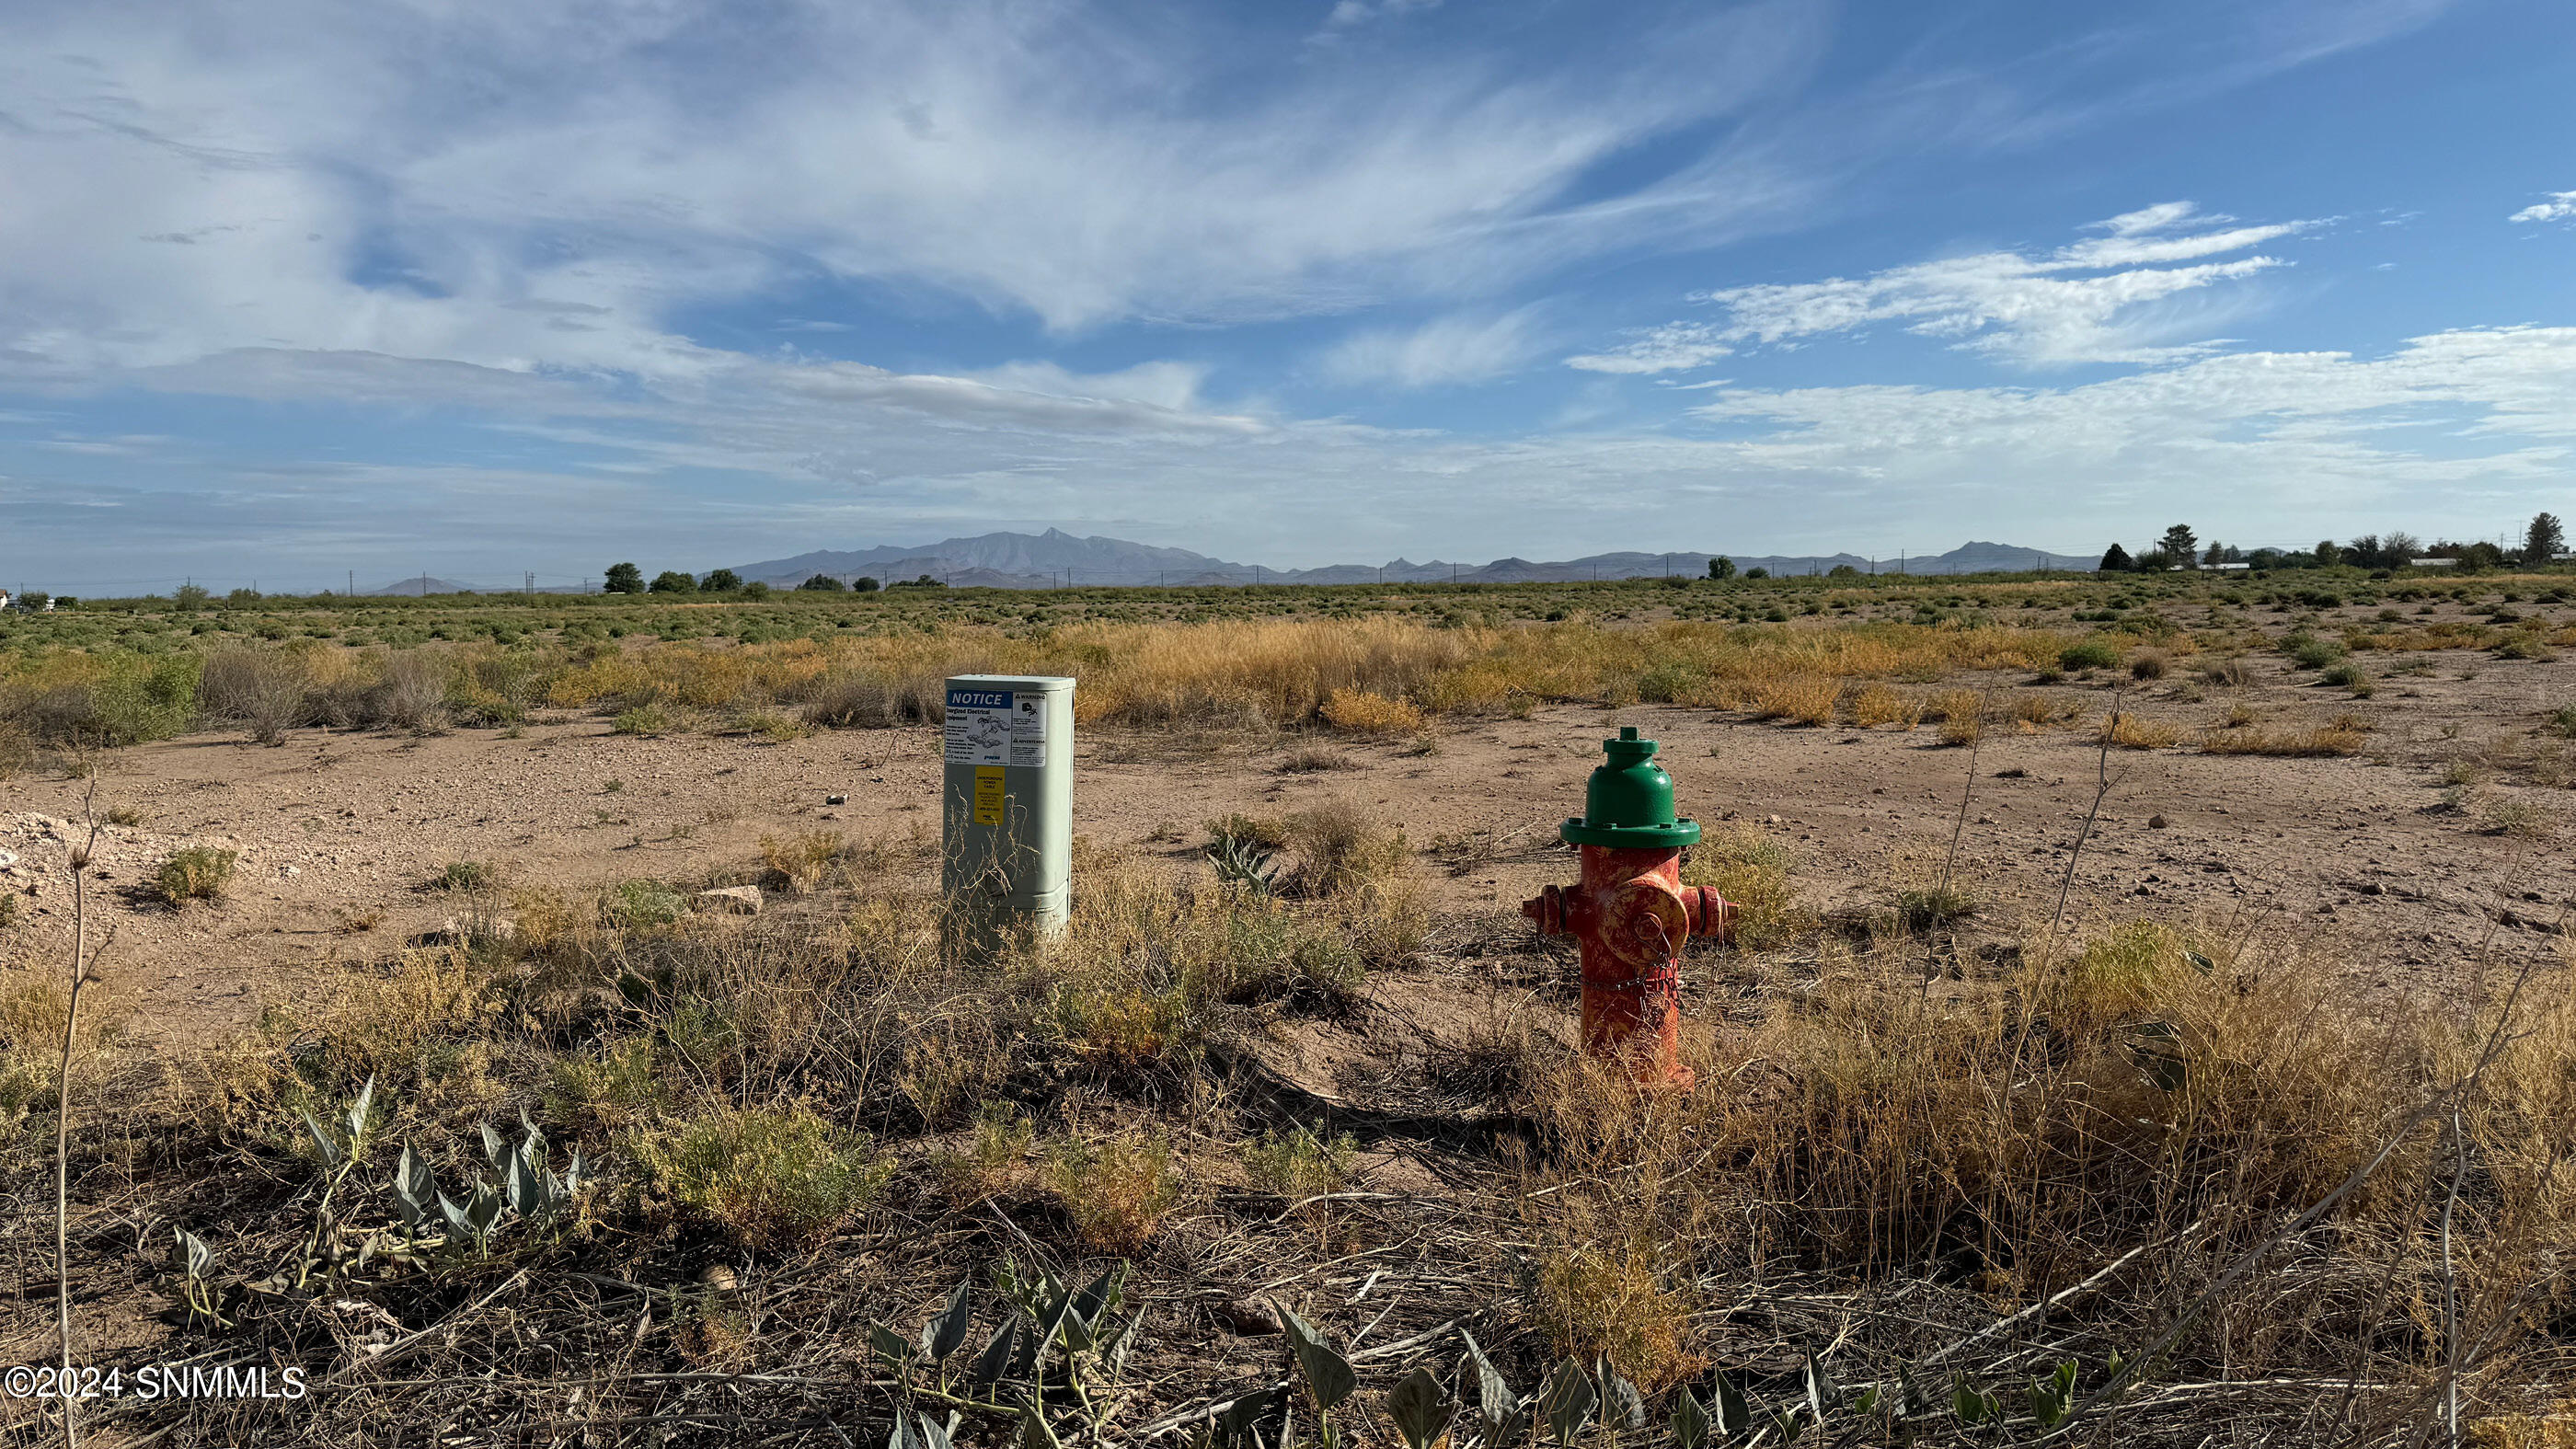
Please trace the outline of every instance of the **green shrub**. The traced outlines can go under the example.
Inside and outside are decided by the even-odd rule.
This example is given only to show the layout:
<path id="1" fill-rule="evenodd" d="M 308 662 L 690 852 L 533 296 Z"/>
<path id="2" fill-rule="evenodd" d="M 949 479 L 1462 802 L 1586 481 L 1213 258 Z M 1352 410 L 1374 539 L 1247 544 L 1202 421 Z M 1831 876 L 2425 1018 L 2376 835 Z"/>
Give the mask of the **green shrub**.
<path id="1" fill-rule="evenodd" d="M 230 883 L 238 857 L 236 851 L 209 847 L 189 847 L 174 852 L 157 871 L 156 883 L 161 894 L 170 904 L 177 905 L 192 900 L 211 900 L 221 895 Z"/>
<path id="2" fill-rule="evenodd" d="M 1351 1136 L 1326 1137 L 1319 1121 L 1312 1130 L 1300 1125 L 1284 1135 L 1265 1130 L 1256 1141 L 1243 1144 L 1243 1163 L 1256 1186 L 1291 1202 L 1340 1191 L 1349 1177 L 1356 1148 Z"/>
<path id="3" fill-rule="evenodd" d="M 671 926 L 687 913 L 687 903 L 676 891 L 656 881 L 633 880 L 621 884 L 602 900 L 602 915 L 608 924 L 624 930 L 650 930 Z"/>
<path id="4" fill-rule="evenodd" d="M 844 1134 L 803 1105 L 782 1108 L 726 1109 L 686 1124 L 676 1134 L 643 1140 L 633 1154 L 656 1188 L 682 1216 L 711 1227 L 742 1247 L 809 1246 L 824 1239 L 866 1208 L 891 1177 L 891 1164 L 879 1157 L 864 1134 Z"/>
<path id="5" fill-rule="evenodd" d="M 2069 671 L 2115 667 L 2120 658 L 2118 649 L 2108 641 L 2099 639 L 2086 639 L 2063 649 L 2058 657 L 2061 669 Z"/>
<path id="6" fill-rule="evenodd" d="M 2323 669 L 2345 658 L 2347 653 L 2342 645 L 2307 635 L 2293 635 L 2285 642 L 2293 662 L 2303 669 Z"/>
<path id="7" fill-rule="evenodd" d="M 473 891 L 489 888 L 495 881 L 495 872 L 489 864 L 475 861 L 456 861 L 445 866 L 437 882 L 440 888 L 450 891 Z"/>
<path id="8" fill-rule="evenodd" d="M 614 717 L 612 727 L 614 733 L 643 736 L 658 736 L 671 732 L 672 722 L 667 712 L 657 703 L 646 703 L 623 710 Z"/>

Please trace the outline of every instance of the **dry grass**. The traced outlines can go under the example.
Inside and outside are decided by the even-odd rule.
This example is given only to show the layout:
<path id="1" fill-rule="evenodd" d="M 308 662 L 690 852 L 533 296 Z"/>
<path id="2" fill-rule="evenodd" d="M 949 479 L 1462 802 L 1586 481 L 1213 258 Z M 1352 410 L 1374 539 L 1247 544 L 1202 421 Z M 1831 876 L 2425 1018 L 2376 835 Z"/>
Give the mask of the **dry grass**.
<path id="1" fill-rule="evenodd" d="M 1681 870 L 1682 884 L 1717 888 L 1722 897 L 1737 907 L 1735 946 L 1744 951 L 1760 951 L 1778 947 L 1815 924 L 1814 914 L 1798 904 L 1792 879 L 1793 859 L 1787 846 L 1750 822 L 1736 821 L 1710 826 L 1700 842 L 1686 851 Z"/>
<path id="2" fill-rule="evenodd" d="M 1982 737 L 1984 700 L 1977 691 L 1965 689 L 1948 689 L 1935 694 L 1931 707 L 1940 719 L 1940 740 L 1946 746 L 1965 746 L 1974 744 Z"/>
<path id="3" fill-rule="evenodd" d="M 1409 702 L 1361 690 L 1339 689 L 1331 694 L 1319 712 L 1323 720 L 1335 729 L 1347 733 L 1367 735 L 1390 735 L 1419 734 L 1427 722 L 1421 710 Z"/>
<path id="4" fill-rule="evenodd" d="M 1788 719 L 1794 723 L 1811 726 L 1826 726 L 1834 722 L 1842 684 L 1833 678 L 1815 675 L 1793 675 L 1781 679 L 1756 681 L 1750 688 L 1752 711 L 1758 719 Z"/>
<path id="5" fill-rule="evenodd" d="M 2170 722 L 2151 720 L 2127 711 L 2115 711 L 2104 716 L 2098 737 L 2119 748 L 2145 750 L 2166 748 L 2179 743 L 2185 736 L 2184 728 Z"/>
<path id="6" fill-rule="evenodd" d="M 1083 1245 L 1101 1253 L 1132 1254 L 1143 1248 L 1182 1199 L 1182 1186 L 1169 1142 L 1158 1136 L 1134 1136 L 1096 1143 L 1066 1142 L 1051 1154 L 1044 1180 Z"/>
<path id="7" fill-rule="evenodd" d="M 2367 736 L 2359 730 L 2334 726 L 2262 728 L 2250 726 L 2214 729 L 2203 733 L 2198 742 L 2204 753 L 2234 755 L 2262 755 L 2292 757 L 2333 757 L 2359 754 L 2367 745 Z"/>
<path id="8" fill-rule="evenodd" d="M 1858 691 L 1850 704 L 1853 723 L 1865 729 L 1891 723 L 1904 731 L 1915 729 L 1926 707 L 1922 701 L 1905 696 L 1885 684 L 1871 684 Z"/>

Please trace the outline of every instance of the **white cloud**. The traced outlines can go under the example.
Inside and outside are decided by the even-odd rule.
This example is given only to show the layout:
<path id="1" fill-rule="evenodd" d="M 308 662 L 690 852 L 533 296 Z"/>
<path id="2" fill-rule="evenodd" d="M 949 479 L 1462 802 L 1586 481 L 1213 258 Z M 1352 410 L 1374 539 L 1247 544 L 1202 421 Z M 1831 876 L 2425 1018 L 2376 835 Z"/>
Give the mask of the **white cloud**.
<path id="1" fill-rule="evenodd" d="M 1401 16 L 1413 12 L 1437 8 L 1443 0 L 1337 0 L 1324 21 L 1323 34 L 1328 35 L 1372 22 Z"/>
<path id="2" fill-rule="evenodd" d="M 1678 322 L 1634 331 L 1634 340 L 1598 353 L 1566 357 L 1564 365 L 1581 370 L 1618 374 L 1647 374 L 1695 368 L 1731 354 L 1736 350 L 1721 338 L 1720 329 L 1712 325 Z"/>
<path id="3" fill-rule="evenodd" d="M 1345 386 L 1387 385 L 1414 388 L 1488 380 L 1515 371 L 1533 360 L 1546 345 L 1535 307 L 1499 314 L 1456 314 L 1439 318 L 1414 328 L 1379 328 L 1357 331 L 1320 354 L 1319 371 L 1328 381 Z"/>
<path id="4" fill-rule="evenodd" d="M 2576 219 L 2576 191 L 2548 193 L 2548 199 L 2523 208 L 2507 218 L 2510 224 L 2534 224 Z"/>
<path id="5" fill-rule="evenodd" d="M 776 8 L 755 23 L 721 0 L 611 7 L 485 0 L 356 11 L 320 0 L 274 0 L 211 32 L 178 0 L 109 13 L 79 0 L 25 0 L 0 18 L 0 193 L 44 202 L 0 209 L 0 362 L 13 372 L 83 373 L 181 362 L 238 346 L 367 351 L 495 365 L 681 371 L 707 362 L 675 335 L 674 315 L 841 277 L 913 294 L 933 289 L 1064 331 L 1124 320 L 1219 322 L 1331 312 L 1387 300 L 1474 295 L 1601 250 L 1730 235 L 1792 194 L 1756 183 L 1661 194 L 1634 214 L 1568 196 L 1598 164 L 1675 130 L 1734 113 L 1804 73 L 1825 32 L 1821 14 L 1797 0 L 1743 6 L 1536 69 L 1484 50 L 1340 56 L 1259 72 L 1220 18 L 1145 17 L 1095 5 L 854 3 Z"/>
<path id="6" fill-rule="evenodd" d="M 1569 365 L 1599 371 L 1653 371 L 1705 361 L 1731 345 L 1784 343 L 1896 320 L 1918 335 L 1955 338 L 1957 347 L 2030 366 L 2094 363 L 2160 364 L 2205 354 L 2213 343 L 2186 339 L 2188 330 L 2209 325 L 2211 309 L 2157 308 L 2157 303 L 2287 265 L 2263 254 L 2203 262 L 2321 225 L 2309 221 L 2207 229 L 2232 218 L 2199 215 L 2188 201 L 2152 206 L 2093 225 L 2110 233 L 2035 256 L 2011 251 L 1985 252 L 1900 267 L 1856 279 L 1742 286 L 1698 294 L 1691 299 L 1725 308 L 1725 323 L 1678 322 L 1650 330 L 1640 342 L 1569 360 Z"/>

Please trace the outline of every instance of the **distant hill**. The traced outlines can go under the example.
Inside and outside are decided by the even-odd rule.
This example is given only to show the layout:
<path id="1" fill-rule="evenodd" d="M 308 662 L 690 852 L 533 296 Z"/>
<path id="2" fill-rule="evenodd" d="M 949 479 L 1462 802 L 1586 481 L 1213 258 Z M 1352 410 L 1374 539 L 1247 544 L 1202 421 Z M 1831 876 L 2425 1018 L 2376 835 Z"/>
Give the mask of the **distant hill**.
<path id="1" fill-rule="evenodd" d="M 431 576 L 415 576 L 363 591 L 365 596 L 387 596 L 464 593 L 475 592 L 473 585 Z"/>
<path id="2" fill-rule="evenodd" d="M 1379 582 L 1552 582 L 1705 574 L 1711 552 L 1610 553 L 1539 563 L 1514 557 L 1482 564 L 1396 559 L 1382 565 L 1342 564 L 1287 570 L 1221 560 L 1182 549 L 1157 547 L 1103 537 L 1079 538 L 1052 528 L 1042 535 L 1001 532 L 919 546 L 885 546 L 853 551 L 820 550 L 791 557 L 734 566 L 740 577 L 788 588 L 819 572 L 843 579 L 871 576 L 884 583 L 930 574 L 958 587 L 1043 588 L 1065 585 L 1193 586 L 1264 583 L 1341 584 Z M 1868 572 L 1938 575 L 2035 569 L 2092 569 L 2097 555 L 2071 555 L 1974 540 L 1946 553 L 1875 560 L 1847 553 L 1827 556 L 1732 556 L 1740 571 L 1760 567 L 1775 575 L 1822 573 L 1843 564 Z"/>

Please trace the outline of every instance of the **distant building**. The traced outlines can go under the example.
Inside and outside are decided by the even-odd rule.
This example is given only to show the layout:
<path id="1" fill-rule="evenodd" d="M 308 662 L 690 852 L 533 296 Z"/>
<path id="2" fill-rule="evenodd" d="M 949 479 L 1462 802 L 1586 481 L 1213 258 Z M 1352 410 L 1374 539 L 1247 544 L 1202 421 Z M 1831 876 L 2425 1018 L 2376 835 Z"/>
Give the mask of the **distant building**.
<path id="1" fill-rule="evenodd" d="M 2457 559 L 2449 557 L 2420 557 L 2410 560 L 2409 567 L 2434 569 L 2455 567 Z"/>

